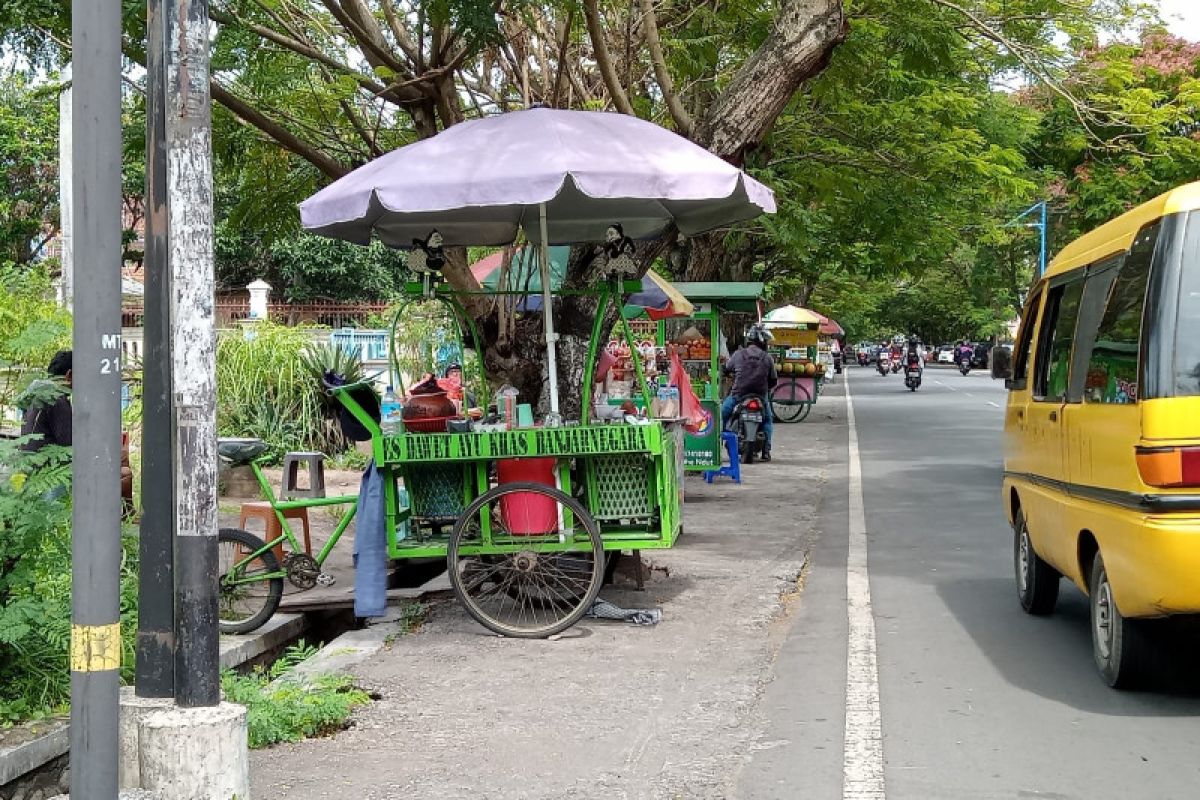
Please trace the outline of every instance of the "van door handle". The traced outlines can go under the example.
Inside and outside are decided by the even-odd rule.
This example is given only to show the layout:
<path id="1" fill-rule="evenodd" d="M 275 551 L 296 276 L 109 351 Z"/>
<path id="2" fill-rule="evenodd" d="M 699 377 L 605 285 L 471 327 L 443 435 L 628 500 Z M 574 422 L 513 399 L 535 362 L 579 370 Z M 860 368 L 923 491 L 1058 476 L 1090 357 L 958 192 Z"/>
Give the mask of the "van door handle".
<path id="1" fill-rule="evenodd" d="M 1049 421 L 1054 422 L 1058 421 L 1058 411 L 1051 411 L 1049 414 Z"/>

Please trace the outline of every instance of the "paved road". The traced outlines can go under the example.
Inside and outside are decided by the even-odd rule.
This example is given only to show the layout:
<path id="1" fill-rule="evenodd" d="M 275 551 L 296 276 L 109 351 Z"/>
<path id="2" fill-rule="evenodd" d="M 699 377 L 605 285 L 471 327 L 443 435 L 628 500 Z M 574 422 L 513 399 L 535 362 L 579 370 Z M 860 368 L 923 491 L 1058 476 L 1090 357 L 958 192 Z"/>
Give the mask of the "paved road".
<path id="1" fill-rule="evenodd" d="M 876 638 L 885 790 L 891 800 L 992 798 L 1187 799 L 1200 797 L 1200 680 L 1173 681 L 1150 693 L 1112 692 L 1097 677 L 1091 659 L 1086 600 L 1075 588 L 1065 584 L 1057 615 L 1040 620 L 1024 615 L 1014 598 L 1010 535 L 999 503 L 1003 387 L 984 375 L 930 369 L 920 391 L 911 395 L 898 379 L 855 368 L 850 375 L 863 477 L 871 595 Z M 775 665 L 775 679 L 763 697 L 769 723 L 758 751 L 741 772 L 740 794 L 743 799 L 881 797 L 843 793 L 847 658 L 847 492 L 834 490 L 826 503 L 802 601 Z"/>

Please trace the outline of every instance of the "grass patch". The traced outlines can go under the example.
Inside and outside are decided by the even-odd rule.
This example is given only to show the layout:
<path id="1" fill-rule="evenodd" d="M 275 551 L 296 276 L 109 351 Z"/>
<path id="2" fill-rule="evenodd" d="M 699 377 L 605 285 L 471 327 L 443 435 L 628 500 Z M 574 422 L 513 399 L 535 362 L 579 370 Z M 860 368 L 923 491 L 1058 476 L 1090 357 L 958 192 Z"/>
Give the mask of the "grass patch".
<path id="1" fill-rule="evenodd" d="M 296 742 L 308 738 L 329 735 L 343 729 L 353 710 L 369 702 L 369 695 L 354 686 L 351 676 L 335 674 L 320 676 L 309 682 L 277 681 L 288 671 L 317 653 L 317 648 L 302 643 L 287 650 L 270 668 L 257 668 L 246 676 L 228 671 L 222 674 L 222 689 L 227 701 L 244 705 L 248 711 L 249 745 L 251 749 L 259 749 L 283 742 Z"/>

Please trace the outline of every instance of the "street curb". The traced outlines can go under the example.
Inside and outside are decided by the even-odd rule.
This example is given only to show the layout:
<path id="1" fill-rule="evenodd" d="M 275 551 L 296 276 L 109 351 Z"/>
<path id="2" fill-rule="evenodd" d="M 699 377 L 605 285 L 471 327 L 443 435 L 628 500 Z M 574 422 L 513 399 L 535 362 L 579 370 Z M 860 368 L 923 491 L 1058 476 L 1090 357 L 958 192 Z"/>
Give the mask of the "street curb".
<path id="1" fill-rule="evenodd" d="M 26 724 L 32 728 L 49 726 L 45 732 L 33 739 L 7 748 L 0 748 L 0 786 L 14 781 L 69 752 L 69 720 L 62 719 L 49 722 L 41 721 Z M 249 662 L 297 637 L 309 627 L 307 617 L 302 614 L 281 614 L 274 617 L 252 634 L 241 636 L 221 636 L 220 666 L 222 670 L 231 669 Z M 155 795 L 140 795 L 148 798 Z"/>
<path id="2" fill-rule="evenodd" d="M 398 620 L 379 622 L 363 629 L 347 631 L 325 645 L 313 656 L 284 673 L 274 682 L 309 684 L 322 675 L 349 672 L 351 668 L 367 660 L 382 650 L 393 637 L 404 634 L 404 623 Z"/>

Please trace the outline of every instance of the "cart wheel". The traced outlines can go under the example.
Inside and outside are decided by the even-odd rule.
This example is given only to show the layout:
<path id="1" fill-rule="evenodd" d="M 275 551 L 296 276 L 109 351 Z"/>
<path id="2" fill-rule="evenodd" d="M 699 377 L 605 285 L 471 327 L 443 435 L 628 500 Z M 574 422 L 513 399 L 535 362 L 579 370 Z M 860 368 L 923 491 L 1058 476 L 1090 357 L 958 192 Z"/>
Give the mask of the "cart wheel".
<path id="1" fill-rule="evenodd" d="M 776 420 L 785 423 L 792 423 L 801 421 L 808 416 L 812 403 L 812 398 L 808 390 L 803 385 L 792 383 L 789 388 L 791 396 L 786 399 L 777 396 L 783 394 L 777 385 L 776 391 L 772 395 L 771 404 L 772 412 Z M 798 393 L 803 394 L 803 399 L 799 398 Z"/>
<path id="2" fill-rule="evenodd" d="M 221 528 L 218 534 L 218 565 L 219 585 L 218 611 L 220 633 L 234 634 L 247 633 L 258 628 L 270 619 L 280 604 L 283 591 L 283 582 L 278 561 L 273 551 L 267 549 L 251 561 L 248 556 L 262 549 L 266 544 L 255 535 L 241 529 Z"/>
<path id="3" fill-rule="evenodd" d="M 462 514 L 451 533 L 447 554 L 447 569 L 454 591 L 470 615 L 485 627 L 506 637 L 543 638 L 563 631 L 581 619 L 594 602 L 603 581 L 605 565 L 603 547 L 598 524 L 579 502 L 553 487 L 530 483 L 512 483 L 494 488 L 477 498 Z M 573 535 L 561 535 L 559 521 L 567 511 L 575 517 Z M 480 520 L 485 516 L 490 522 L 490 544 L 483 541 Z M 543 501 L 548 499 L 557 506 L 552 517 Z M 520 505 L 523 498 L 534 502 Z"/>

